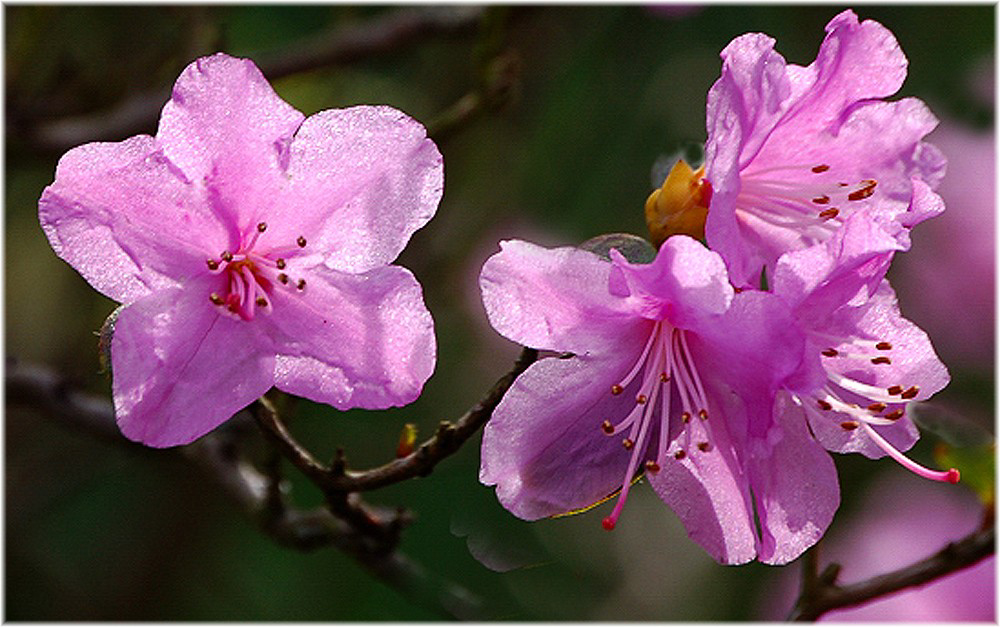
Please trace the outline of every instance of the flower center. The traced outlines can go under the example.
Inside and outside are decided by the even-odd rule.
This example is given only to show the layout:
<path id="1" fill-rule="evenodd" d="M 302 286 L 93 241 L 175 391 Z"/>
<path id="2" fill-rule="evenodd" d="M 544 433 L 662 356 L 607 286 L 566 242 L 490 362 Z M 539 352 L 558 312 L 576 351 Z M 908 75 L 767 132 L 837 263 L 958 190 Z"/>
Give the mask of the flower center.
<path id="1" fill-rule="evenodd" d="M 607 419 L 600 426 L 607 436 L 619 436 L 627 432 L 622 441 L 623 448 L 631 454 L 617 502 L 611 514 L 602 521 L 604 528 L 610 531 L 614 528 L 624 506 L 630 488 L 640 469 L 639 464 L 647 455 L 647 451 L 655 451 L 654 457 L 643 462 L 641 471 L 656 473 L 669 461 L 679 462 L 697 451 L 704 453 L 712 450 L 708 427 L 707 397 L 689 348 L 685 332 L 660 319 L 654 323 L 643 351 L 631 370 L 620 382 L 611 387 L 611 394 L 617 396 L 629 388 L 636 390 L 635 405 L 627 416 L 616 424 Z M 683 433 L 671 443 L 669 425 L 673 400 L 679 401 Z M 648 445 L 654 425 L 658 427 L 658 442 L 655 448 Z M 678 399 L 672 399 L 671 381 Z"/>
<path id="2" fill-rule="evenodd" d="M 835 419 L 846 432 L 861 428 L 873 442 L 904 467 L 922 477 L 937 481 L 946 481 L 953 484 L 959 482 L 960 474 L 955 467 L 943 472 L 927 468 L 910 459 L 884 439 L 873 427 L 893 424 L 905 415 L 906 408 L 920 393 L 919 386 L 895 384 L 885 388 L 870 385 L 844 375 L 831 365 L 830 360 L 863 360 L 875 365 L 890 365 L 893 358 L 893 345 L 885 340 L 866 341 L 858 339 L 845 343 L 837 343 L 835 338 L 819 332 L 812 332 L 812 340 L 833 340 L 840 348 L 827 348 L 821 351 L 828 380 L 827 384 L 814 395 L 813 403 L 804 402 L 796 394 L 796 401 L 812 416 L 824 420 Z"/>
<path id="3" fill-rule="evenodd" d="M 645 205 L 645 216 L 653 244 L 657 247 L 670 236 L 676 234 L 685 234 L 698 239 L 704 239 L 705 222 L 711 197 L 711 185 L 703 178 L 705 170 L 704 165 L 695 171 L 683 159 L 679 159 L 670 171 L 661 188 L 654 190 L 648 198 Z"/>
<path id="4" fill-rule="evenodd" d="M 830 166 L 823 163 L 810 166 L 796 165 L 775 166 L 741 173 L 741 188 L 736 201 L 736 212 L 745 219 L 750 216 L 770 225 L 795 231 L 813 242 L 824 241 L 840 225 L 845 217 L 857 209 L 860 202 L 875 194 L 877 180 L 865 179 L 853 184 L 838 181 Z"/>
<path id="5" fill-rule="evenodd" d="M 210 302 L 226 314 L 247 321 L 253 320 L 257 311 L 268 314 L 272 311 L 271 295 L 278 286 L 283 286 L 292 291 L 303 291 L 306 285 L 305 278 L 293 279 L 286 273 L 287 259 L 300 253 L 307 243 L 303 236 L 298 237 L 294 247 L 275 249 L 264 252 L 255 249 L 261 234 L 267 230 L 267 224 L 261 221 L 252 232 L 245 234 L 237 251 L 224 250 L 217 258 L 209 258 L 206 263 L 211 274 L 224 276 L 221 292 L 212 292 L 209 297 Z"/>

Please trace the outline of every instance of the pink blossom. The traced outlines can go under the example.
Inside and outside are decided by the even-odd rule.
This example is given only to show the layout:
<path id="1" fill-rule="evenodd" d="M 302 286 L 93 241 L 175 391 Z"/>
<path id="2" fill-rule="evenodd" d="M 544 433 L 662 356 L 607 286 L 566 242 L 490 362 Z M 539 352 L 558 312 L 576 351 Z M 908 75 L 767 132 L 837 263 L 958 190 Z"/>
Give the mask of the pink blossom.
<path id="1" fill-rule="evenodd" d="M 807 67 L 789 64 L 774 50 L 775 40 L 763 34 L 746 34 L 735 39 L 724 49 L 722 75 L 709 91 L 705 177 L 713 189 L 705 231 L 708 242 L 726 261 L 735 285 L 757 286 L 762 267 L 771 267 L 782 253 L 827 240 L 851 214 L 862 212 L 881 225 L 905 247 L 909 247 L 908 228 L 944 210 L 941 200 L 932 190 L 943 175 L 945 160 L 937 149 L 921 140 L 938 122 L 921 101 L 910 97 L 891 102 L 882 100 L 898 91 L 906 75 L 907 61 L 891 32 L 874 21 L 860 22 L 849 9 L 836 16 L 827 26 L 827 35 L 814 62 Z"/>
<path id="2" fill-rule="evenodd" d="M 900 315 L 894 291 L 883 277 L 896 250 L 902 248 L 898 241 L 860 213 L 848 218 L 842 228 L 824 243 L 783 255 L 778 261 L 774 276 L 774 293 L 789 303 L 806 338 L 807 357 L 799 377 L 789 380 L 795 404 L 786 407 L 787 412 L 805 416 L 817 441 L 831 452 L 859 452 L 873 459 L 887 455 L 922 477 L 955 483 L 959 480 L 958 470 L 934 471 L 912 461 L 899 451 L 909 449 L 919 436 L 907 413 L 909 404 L 927 399 L 950 381 L 946 367 L 939 360 L 926 333 Z"/>
<path id="3" fill-rule="evenodd" d="M 634 479 L 644 473 L 655 491 L 677 514 L 693 538 L 721 563 L 744 563 L 756 557 L 767 563 L 787 563 L 813 544 L 828 526 L 840 497 L 831 457 L 810 437 L 804 420 L 783 412 L 771 413 L 777 391 L 802 363 L 804 342 L 783 300 L 772 294 L 756 291 L 734 292 L 721 257 L 688 236 L 673 236 L 664 243 L 652 264 L 634 265 L 613 249 L 610 263 L 592 253 L 574 248 L 545 249 L 520 241 L 507 241 L 485 264 L 480 278 L 484 301 L 492 326 L 511 341 L 561 354 L 541 359 L 516 380 L 484 431 L 480 480 L 496 487 L 499 500 L 511 513 L 528 520 L 584 509 L 617 493 L 617 502 L 603 526 L 615 527 Z"/>
<path id="4" fill-rule="evenodd" d="M 156 137 L 139 135 L 118 143 L 92 143 L 70 150 L 58 163 L 55 179 L 39 199 L 40 222 L 54 250 L 100 292 L 126 305 L 118 318 L 111 346 L 114 405 L 124 435 L 157 448 L 188 443 L 220 424 L 272 387 L 340 408 L 384 408 L 414 401 L 436 362 L 433 325 L 418 283 L 409 270 L 391 265 L 414 232 L 432 218 L 443 190 L 442 159 L 420 124 L 390 107 L 365 106 L 323 111 L 307 118 L 279 98 L 253 62 L 220 54 L 195 61 L 182 72 L 162 113 Z"/>

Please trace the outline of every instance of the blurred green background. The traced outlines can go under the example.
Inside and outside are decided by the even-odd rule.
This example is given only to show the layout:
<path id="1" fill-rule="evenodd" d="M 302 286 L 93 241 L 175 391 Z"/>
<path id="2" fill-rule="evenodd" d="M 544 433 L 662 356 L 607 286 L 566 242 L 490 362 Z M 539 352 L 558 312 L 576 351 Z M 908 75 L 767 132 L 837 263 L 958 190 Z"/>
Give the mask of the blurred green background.
<path id="1" fill-rule="evenodd" d="M 823 37 L 823 25 L 843 7 L 831 5 L 587 6 L 449 8 L 482 15 L 459 32 L 423 36 L 382 54 L 290 73 L 274 81 L 276 92 L 304 113 L 362 103 L 388 103 L 431 125 L 465 94 L 502 73 L 502 89 L 482 114 L 440 136 L 447 186 L 437 217 L 414 237 L 399 261 L 419 277 L 436 323 L 440 360 L 421 398 L 410 407 L 382 412 L 349 412 L 303 403 L 292 430 L 322 460 L 342 446 L 352 467 L 365 468 L 391 459 L 402 424 L 415 423 L 424 439 L 440 420 L 458 418 L 510 367 L 520 350 L 490 330 L 475 287 L 478 270 L 502 238 L 523 238 L 547 245 L 569 245 L 608 231 L 645 235 L 642 213 L 654 163 L 686 141 L 704 142 L 704 95 L 719 73 L 718 52 L 734 37 L 750 30 L 769 33 L 790 62 L 809 64 Z M 171 454 L 112 445 L 55 424 L 29 408 L 7 407 L 5 427 L 6 620 L 437 620 L 447 618 L 387 586 L 333 548 L 303 554 L 279 547 L 262 535 L 196 471 Z M 275 65 L 291 53 L 402 10 L 392 6 L 5 6 L 5 353 L 8 358 L 53 366 L 87 389 L 107 395 L 110 381 L 98 372 L 95 331 L 115 305 L 99 295 L 52 253 L 37 222 L 37 201 L 69 139 L 118 141 L 138 132 L 155 133 L 156 115 L 104 137 L 101 124 L 121 103 L 153 98 L 158 111 L 178 73 L 194 58 L 220 50 Z M 371 503 L 412 508 L 418 519 L 405 533 L 402 549 L 434 574 L 462 584 L 487 602 L 482 618 L 520 620 L 742 620 L 758 618 L 762 600 L 789 568 L 718 566 L 688 539 L 673 514 L 646 487 L 636 490 L 615 533 L 601 530 L 602 511 L 530 524 L 514 519 L 478 481 L 478 436 L 429 476 L 365 495 Z M 910 75 L 899 95 L 921 97 L 943 121 L 939 134 L 951 129 L 984 141 L 993 177 L 994 6 L 860 6 L 859 17 L 876 19 L 893 30 L 910 60 Z M 993 226 L 974 247 L 960 230 L 951 243 L 978 260 L 956 272 L 984 274 L 976 307 L 951 325 L 972 325 L 975 348 L 951 340 L 949 328 L 927 328 L 953 376 L 952 386 L 936 398 L 933 415 L 959 415 L 962 422 L 993 429 Z M 957 223 L 980 231 L 993 222 L 994 200 L 980 171 L 962 167 L 948 174 L 954 188 L 973 192 L 949 202 L 949 214 L 982 216 Z M 873 476 L 906 472 L 891 462 L 837 455 L 844 501 L 833 528 L 855 511 Z M 923 325 L 916 303 L 929 297 L 918 279 L 899 288 L 902 311 Z M 290 470 L 297 504 L 319 504 L 320 496 Z M 912 456 L 931 465 L 934 446 L 946 441 L 927 431 Z M 936 245 L 917 233 L 914 249 Z M 933 253 L 920 262 L 941 265 Z"/>

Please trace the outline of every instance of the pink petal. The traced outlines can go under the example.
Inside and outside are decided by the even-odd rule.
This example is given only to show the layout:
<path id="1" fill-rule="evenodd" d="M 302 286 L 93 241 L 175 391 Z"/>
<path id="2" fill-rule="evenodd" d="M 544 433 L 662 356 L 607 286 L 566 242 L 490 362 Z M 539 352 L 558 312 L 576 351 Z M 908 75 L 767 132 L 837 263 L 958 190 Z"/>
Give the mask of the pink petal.
<path id="1" fill-rule="evenodd" d="M 573 248 L 546 249 L 526 242 L 512 240 L 501 242 L 501 251 L 488 259 L 481 272 L 480 285 L 487 314 L 493 327 L 501 334 L 515 342 L 535 348 L 582 354 L 604 350 L 615 343 L 620 329 L 630 318 L 624 299 L 611 295 L 608 288 L 612 264 L 589 252 Z"/>
<path id="2" fill-rule="evenodd" d="M 424 304 L 420 285 L 407 269 L 389 265 L 360 275 L 345 274 L 318 266 L 301 273 L 306 282 L 303 290 L 277 288 L 271 295 L 273 314 L 261 318 L 271 330 L 276 352 L 275 385 L 284 391 L 343 409 L 358 407 L 374 409 L 405 405 L 416 399 L 434 369 L 436 347 L 432 319 Z"/>
<path id="3" fill-rule="evenodd" d="M 635 385 L 618 395 L 611 394 L 611 386 L 619 381 L 639 356 L 650 327 L 641 325 L 622 328 L 619 349 L 601 357 L 547 358 L 534 364 L 518 378 L 496 409 L 484 431 L 482 449 L 480 479 L 485 485 L 496 485 L 498 497 L 503 506 L 519 517 L 530 520 L 566 513 L 596 503 L 621 487 L 631 454 L 622 446 L 622 436 L 608 437 L 601 428 L 603 420 L 623 420 L 635 405 Z"/>
<path id="4" fill-rule="evenodd" d="M 215 248 L 226 241 L 225 230 L 206 207 L 202 195 L 163 154 L 153 137 L 137 136 L 119 143 L 92 143 L 71 150 L 60 159 L 55 180 L 43 193 L 39 203 L 40 222 L 56 253 L 76 268 L 97 290 L 116 301 L 127 303 L 205 269 L 205 261 Z"/>
<path id="5" fill-rule="evenodd" d="M 187 66 L 176 82 L 171 99 L 163 109 L 157 134 L 166 154 L 193 181 L 199 181 L 213 172 L 220 163 L 252 179 L 261 172 L 280 167 L 283 159 L 287 159 L 287 145 L 304 116 L 279 97 L 252 61 L 218 53 L 213 56 L 201 58 Z"/>
<path id="6" fill-rule="evenodd" d="M 259 336 L 260 327 L 219 315 L 209 301 L 206 286 L 190 284 L 184 288 L 163 289 L 143 298 L 124 309 L 118 318 L 112 342 L 113 394 L 119 427 L 127 437 L 153 447 L 164 447 L 187 444 L 215 428 L 268 390 L 273 382 L 273 357 L 268 356 L 267 341 Z"/>
<path id="7" fill-rule="evenodd" d="M 443 192 L 443 163 L 441 155 L 421 124 L 396 109 L 383 106 L 360 106 L 346 109 L 322 111 L 308 118 L 298 130 L 290 147 L 287 194 L 272 206 L 272 225 L 278 238 L 288 229 L 284 239 L 291 241 L 304 232 L 319 250 L 328 251 L 325 261 L 332 268 L 353 273 L 362 272 L 392 262 L 400 253 L 413 233 L 434 215 Z"/>
<path id="8" fill-rule="evenodd" d="M 780 431 L 780 439 L 775 443 L 769 442 L 770 455 L 752 455 L 749 470 L 761 528 L 760 562 L 779 565 L 785 564 L 795 559 L 820 539 L 828 527 L 839 504 L 839 489 L 836 469 L 829 455 L 812 438 L 806 427 L 804 412 L 785 394 L 780 394 L 775 403 L 776 426 Z"/>

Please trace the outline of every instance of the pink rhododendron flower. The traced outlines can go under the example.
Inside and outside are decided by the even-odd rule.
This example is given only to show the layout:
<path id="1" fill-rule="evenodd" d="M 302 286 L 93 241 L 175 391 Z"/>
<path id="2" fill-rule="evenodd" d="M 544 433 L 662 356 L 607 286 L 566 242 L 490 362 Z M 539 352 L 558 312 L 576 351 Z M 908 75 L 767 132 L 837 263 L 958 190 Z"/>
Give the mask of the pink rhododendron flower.
<path id="1" fill-rule="evenodd" d="M 590 252 L 571 248 L 549 249 L 511 240 L 483 266 L 481 286 L 489 319 L 498 332 L 517 343 L 564 354 L 539 360 L 516 380 L 484 431 L 480 480 L 494 486 L 503 505 L 520 518 L 535 519 L 585 508 L 620 490 L 614 509 L 603 524 L 614 528 L 635 477 L 644 472 L 656 492 L 679 516 L 691 536 L 721 563 L 744 563 L 756 557 L 768 563 L 788 563 L 816 541 L 827 527 L 840 500 L 836 475 L 830 456 L 810 437 L 804 420 L 787 413 L 771 413 L 777 391 L 802 364 L 804 340 L 782 299 L 758 290 L 738 293 L 731 287 L 722 258 L 687 235 L 668 238 L 651 265 L 635 265 L 612 249 L 610 263 Z"/>
<path id="2" fill-rule="evenodd" d="M 802 248 L 828 239 L 851 214 L 863 212 L 882 225 L 904 248 L 909 246 L 908 228 L 944 209 L 940 198 L 932 191 L 943 175 L 945 160 L 939 151 L 921 139 L 935 127 L 937 120 L 920 100 L 908 98 L 893 102 L 881 100 L 895 93 L 905 80 L 907 61 L 891 32 L 874 21 L 859 22 L 854 12 L 846 11 L 832 19 L 815 62 L 805 67 L 789 64 L 774 50 L 775 40 L 763 34 L 746 34 L 735 39 L 722 51 L 723 72 L 708 94 L 705 178 L 713 190 L 706 225 L 707 242 L 726 259 L 734 285 L 757 286 L 762 267 L 771 266 L 783 252 Z"/>
<path id="3" fill-rule="evenodd" d="M 191 63 L 178 78 L 155 137 L 140 135 L 118 143 L 92 143 L 73 149 L 60 159 L 54 181 L 40 197 L 40 222 L 55 251 L 100 292 L 126 305 L 118 318 L 111 345 L 114 403 L 119 424 L 125 436 L 156 447 L 186 444 L 214 428 L 272 387 L 340 408 L 382 408 L 414 401 L 436 361 L 433 325 L 418 283 L 409 270 L 391 265 L 413 232 L 432 218 L 443 190 L 442 159 L 421 125 L 393 108 L 368 106 L 323 111 L 307 118 L 279 98 L 252 61 L 217 54 Z"/>
<path id="4" fill-rule="evenodd" d="M 948 371 L 939 360 L 926 334 L 900 314 L 894 292 L 883 276 L 900 243 L 860 213 L 847 219 L 843 228 L 826 242 L 781 256 L 774 272 L 774 293 L 790 304 L 806 337 L 807 355 L 801 378 L 791 385 L 796 403 L 783 408 L 790 413 L 805 416 L 816 439 L 828 450 L 844 453 L 857 451 L 873 459 L 888 455 L 922 477 L 955 483 L 959 480 L 958 470 L 932 471 L 912 461 L 899 452 L 910 448 L 919 436 L 906 411 L 908 404 L 928 398 L 949 383 Z"/>

